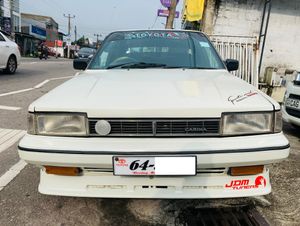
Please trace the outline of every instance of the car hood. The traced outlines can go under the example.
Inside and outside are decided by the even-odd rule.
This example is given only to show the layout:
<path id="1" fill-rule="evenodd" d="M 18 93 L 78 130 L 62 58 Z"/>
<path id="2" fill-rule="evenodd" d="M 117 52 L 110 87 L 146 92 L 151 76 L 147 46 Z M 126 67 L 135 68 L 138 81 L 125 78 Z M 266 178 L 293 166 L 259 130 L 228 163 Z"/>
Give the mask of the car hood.
<path id="1" fill-rule="evenodd" d="M 70 80 L 51 91 L 39 99 L 30 106 L 30 111 L 49 112 L 83 112 L 87 113 L 89 117 L 111 117 L 115 118 L 152 117 L 220 117 L 223 112 L 258 111 L 273 111 L 275 103 L 268 97 L 251 85 L 223 70 L 170 69 L 133 69 L 129 70 L 119 69 L 113 70 L 87 70 L 80 73 Z"/>

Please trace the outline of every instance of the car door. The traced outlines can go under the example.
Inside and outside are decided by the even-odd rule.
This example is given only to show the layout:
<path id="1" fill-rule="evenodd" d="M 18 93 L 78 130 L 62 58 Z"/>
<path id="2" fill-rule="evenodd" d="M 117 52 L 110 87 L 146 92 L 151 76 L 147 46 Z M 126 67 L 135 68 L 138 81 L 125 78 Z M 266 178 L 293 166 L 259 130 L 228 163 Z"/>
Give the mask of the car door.
<path id="1" fill-rule="evenodd" d="M 9 52 L 9 44 L 8 42 L 0 32 L 0 68 L 5 68 L 7 63 Z"/>

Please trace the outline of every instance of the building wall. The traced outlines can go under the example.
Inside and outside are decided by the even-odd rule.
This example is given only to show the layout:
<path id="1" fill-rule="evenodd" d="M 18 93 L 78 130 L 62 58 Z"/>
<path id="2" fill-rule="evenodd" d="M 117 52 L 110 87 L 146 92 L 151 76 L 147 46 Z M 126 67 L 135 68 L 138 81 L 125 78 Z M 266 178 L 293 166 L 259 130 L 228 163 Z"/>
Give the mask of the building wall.
<path id="1" fill-rule="evenodd" d="M 263 67 L 270 66 L 287 68 L 292 69 L 300 69 L 300 41 L 300 0 L 272 0 L 272 8 L 267 38 L 266 40 L 265 53 L 263 61 Z M 206 10 L 204 31 L 211 34 L 226 35 L 253 36 L 258 36 L 261 22 L 264 3 L 264 0 L 207 0 L 207 8 Z M 213 11 L 213 17 L 212 17 L 211 17 Z"/>
<path id="2" fill-rule="evenodd" d="M 12 13 L 11 17 L 12 23 L 12 28 L 14 32 L 20 32 L 21 28 L 21 21 L 20 8 L 20 4 L 19 0 L 11 0 L 11 7 Z"/>
<path id="3" fill-rule="evenodd" d="M 46 40 L 46 26 L 44 23 L 31 19 L 26 18 L 22 18 L 22 32 L 26 34 L 31 35 L 36 38 L 42 40 Z M 39 31 L 43 31 L 42 33 Z M 43 33 L 44 31 L 44 35 Z"/>
<path id="4" fill-rule="evenodd" d="M 46 30 L 46 36 L 44 37 L 37 36 L 35 34 L 31 34 L 41 39 L 46 41 L 46 45 L 49 47 L 54 47 L 55 45 L 55 40 L 58 40 L 59 38 L 58 33 L 59 25 L 52 18 L 47 16 L 37 15 L 32 14 L 22 13 L 22 27 L 24 26 L 25 22 L 32 25 L 37 26 Z"/>

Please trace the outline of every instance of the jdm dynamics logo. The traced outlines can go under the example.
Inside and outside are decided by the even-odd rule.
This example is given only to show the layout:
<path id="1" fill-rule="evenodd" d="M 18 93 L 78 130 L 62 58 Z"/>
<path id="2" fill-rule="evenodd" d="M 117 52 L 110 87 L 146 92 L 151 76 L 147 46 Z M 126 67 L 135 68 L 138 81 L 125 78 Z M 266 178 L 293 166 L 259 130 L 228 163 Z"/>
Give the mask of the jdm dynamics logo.
<path id="1" fill-rule="evenodd" d="M 229 184 L 225 184 L 225 188 L 228 189 L 237 190 L 250 189 L 261 188 L 265 188 L 267 184 L 267 180 L 262 176 L 257 176 L 254 182 L 255 183 L 250 183 L 250 181 L 249 179 L 237 180 L 232 180 Z"/>

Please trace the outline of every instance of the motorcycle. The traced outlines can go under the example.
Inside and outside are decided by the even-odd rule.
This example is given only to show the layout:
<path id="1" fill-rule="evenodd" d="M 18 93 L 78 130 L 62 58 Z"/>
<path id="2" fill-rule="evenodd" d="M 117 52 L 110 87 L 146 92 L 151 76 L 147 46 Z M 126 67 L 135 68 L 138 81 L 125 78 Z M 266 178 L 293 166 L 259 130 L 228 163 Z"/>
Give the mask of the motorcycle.
<path id="1" fill-rule="evenodd" d="M 48 59 L 48 55 L 47 54 L 43 52 L 44 53 L 40 52 L 39 53 L 39 58 L 40 60 L 44 59 L 47 60 Z"/>
<path id="2" fill-rule="evenodd" d="M 38 54 L 40 60 L 44 59 L 47 60 L 48 58 L 48 50 L 46 48 L 48 47 L 41 47 L 40 49 L 39 47 Z"/>

